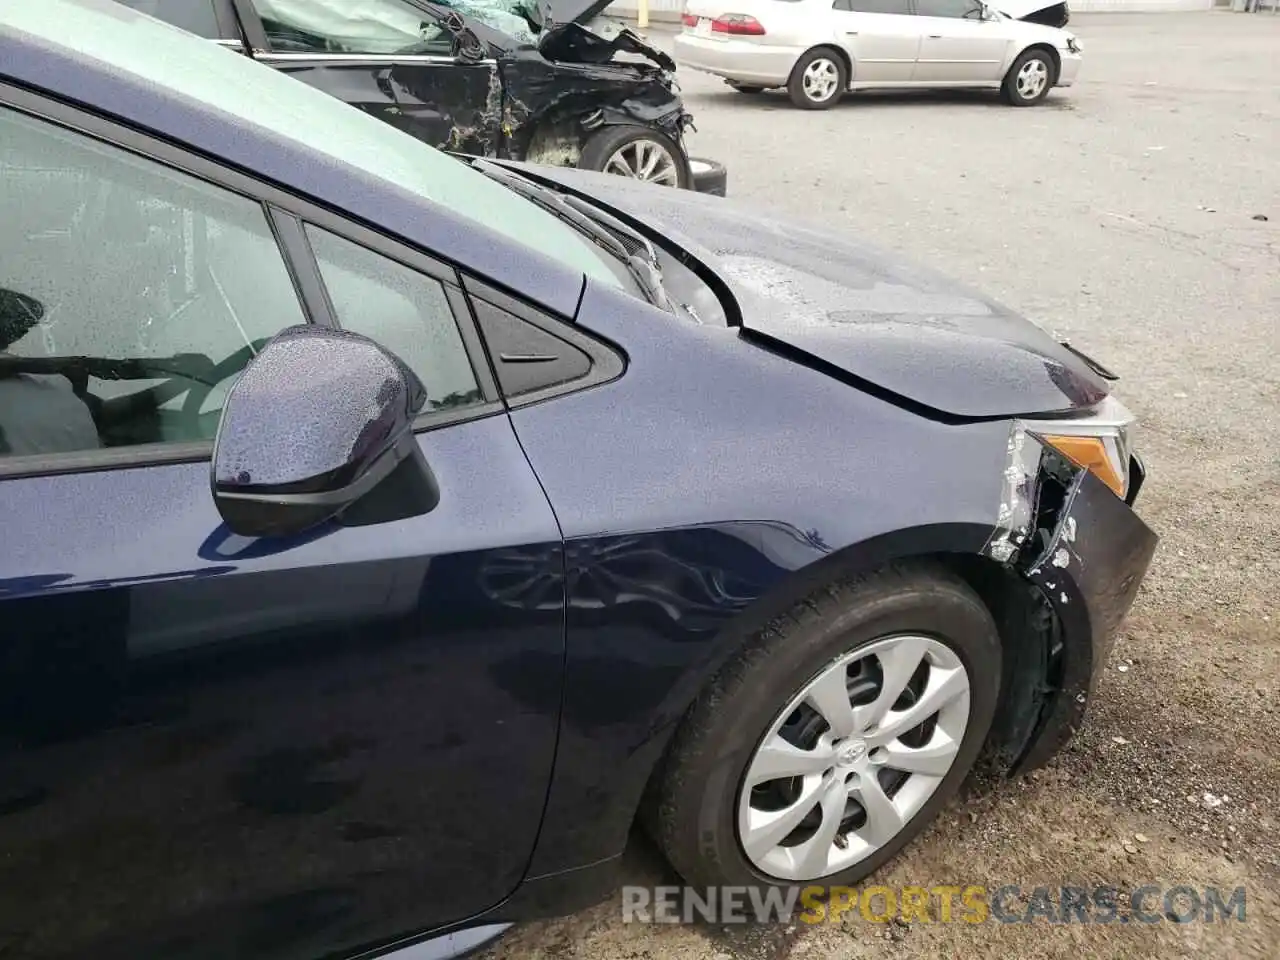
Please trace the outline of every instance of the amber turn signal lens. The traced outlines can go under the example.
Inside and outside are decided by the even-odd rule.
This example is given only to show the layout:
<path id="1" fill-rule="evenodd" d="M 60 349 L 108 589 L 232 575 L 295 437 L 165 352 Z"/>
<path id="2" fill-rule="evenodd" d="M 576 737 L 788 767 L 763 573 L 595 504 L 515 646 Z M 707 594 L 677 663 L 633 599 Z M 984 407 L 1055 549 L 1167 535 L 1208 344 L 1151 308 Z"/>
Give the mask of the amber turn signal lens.
<path id="1" fill-rule="evenodd" d="M 1126 480 L 1117 470 L 1108 454 L 1105 444 L 1101 438 L 1076 436 L 1047 435 L 1042 438 L 1065 456 L 1081 467 L 1087 469 L 1101 480 L 1118 496 L 1123 498 L 1125 493 Z"/>

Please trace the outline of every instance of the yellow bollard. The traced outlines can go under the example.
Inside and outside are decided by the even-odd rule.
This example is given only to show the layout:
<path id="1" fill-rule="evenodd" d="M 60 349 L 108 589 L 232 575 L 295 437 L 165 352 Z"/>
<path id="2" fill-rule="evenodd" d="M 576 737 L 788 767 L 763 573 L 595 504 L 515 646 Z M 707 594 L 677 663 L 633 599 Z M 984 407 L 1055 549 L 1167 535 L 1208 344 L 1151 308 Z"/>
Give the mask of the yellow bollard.
<path id="1" fill-rule="evenodd" d="M 649 25 L 649 7 L 648 0 L 638 0 L 637 19 L 637 25 L 641 28 L 647 28 Z"/>

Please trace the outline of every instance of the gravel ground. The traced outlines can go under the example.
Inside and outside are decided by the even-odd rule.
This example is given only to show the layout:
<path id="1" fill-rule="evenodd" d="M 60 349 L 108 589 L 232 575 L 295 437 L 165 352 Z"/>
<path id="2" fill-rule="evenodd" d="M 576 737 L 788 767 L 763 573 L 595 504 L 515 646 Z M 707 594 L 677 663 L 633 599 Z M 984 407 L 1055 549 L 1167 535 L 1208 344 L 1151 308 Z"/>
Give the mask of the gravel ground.
<path id="1" fill-rule="evenodd" d="M 874 880 L 885 883 L 1139 886 L 1144 883 L 1247 886 L 1247 923 L 1174 925 L 916 924 L 886 929 L 861 922 L 806 928 L 711 929 L 621 924 L 618 898 L 577 916 L 514 930 L 488 959 L 697 960 L 1008 955 L 1030 958 L 1276 957 L 1280 935 L 1280 618 L 1275 586 L 1280 579 L 1280 327 L 1280 16 L 1213 14 L 1077 16 L 1072 25 L 1086 48 L 1081 83 L 1036 109 L 1014 111 L 987 94 L 862 94 L 823 114 L 793 110 L 779 93 L 747 98 L 704 74 L 681 78 L 697 127 L 691 150 L 728 161 L 733 198 L 868 238 L 976 284 L 1092 353 L 1123 375 L 1118 392 L 1143 420 L 1140 444 L 1151 472 L 1140 510 L 1164 538 L 1149 578 L 1104 673 L 1085 730 L 1051 767 L 1026 780 L 972 786 L 935 827 Z M 625 882 L 656 883 L 665 870 L 643 839 L 636 838 Z"/>

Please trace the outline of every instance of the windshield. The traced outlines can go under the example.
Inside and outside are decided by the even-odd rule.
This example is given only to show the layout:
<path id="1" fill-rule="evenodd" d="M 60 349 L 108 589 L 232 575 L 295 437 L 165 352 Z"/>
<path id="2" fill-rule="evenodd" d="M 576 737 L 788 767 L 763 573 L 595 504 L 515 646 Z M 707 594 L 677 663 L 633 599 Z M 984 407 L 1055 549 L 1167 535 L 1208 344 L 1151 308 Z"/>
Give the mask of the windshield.
<path id="1" fill-rule="evenodd" d="M 202 39 L 152 19 L 112 0 L 43 0 L 39 3 L 7 3 L 0 8 L 0 22 L 35 36 L 49 45 L 64 47 L 233 115 L 243 121 L 331 156 L 359 170 L 447 208 L 603 282 L 620 285 L 614 270 L 582 235 L 542 209 L 445 154 L 379 120 L 305 84 Z"/>

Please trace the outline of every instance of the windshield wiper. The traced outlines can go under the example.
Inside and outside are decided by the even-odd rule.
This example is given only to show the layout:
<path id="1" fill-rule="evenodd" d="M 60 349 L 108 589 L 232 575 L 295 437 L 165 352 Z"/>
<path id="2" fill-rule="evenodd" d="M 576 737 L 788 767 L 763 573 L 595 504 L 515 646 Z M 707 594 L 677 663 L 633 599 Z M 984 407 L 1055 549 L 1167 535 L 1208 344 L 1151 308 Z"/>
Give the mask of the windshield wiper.
<path id="1" fill-rule="evenodd" d="M 563 195 L 480 157 L 469 161 L 473 168 L 532 202 L 574 228 L 622 262 L 650 302 L 665 310 L 671 310 L 663 285 L 658 257 L 652 245 L 646 238 L 606 213 L 575 197 Z M 639 248 L 643 255 L 632 252 L 628 244 Z"/>

